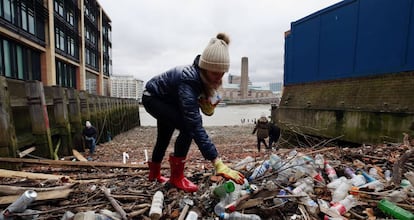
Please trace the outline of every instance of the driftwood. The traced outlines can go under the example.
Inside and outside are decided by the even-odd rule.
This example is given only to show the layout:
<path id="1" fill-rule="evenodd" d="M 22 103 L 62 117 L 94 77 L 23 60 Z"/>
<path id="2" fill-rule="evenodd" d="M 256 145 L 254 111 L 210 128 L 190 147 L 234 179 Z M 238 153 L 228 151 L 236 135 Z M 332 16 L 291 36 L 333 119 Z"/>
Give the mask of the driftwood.
<path id="1" fill-rule="evenodd" d="M 112 197 L 109 189 L 103 186 L 102 188 L 101 188 L 104 193 L 106 197 L 110 202 L 117 212 L 121 215 L 122 219 L 126 220 L 127 219 L 127 215 L 125 211 L 123 209 L 113 197 Z"/>
<path id="2" fill-rule="evenodd" d="M 56 191 L 63 190 L 71 188 L 74 184 L 72 183 L 70 184 L 65 184 L 64 186 L 50 187 L 45 188 L 29 187 L 23 187 L 4 185 L 0 185 L 0 194 L 3 195 L 16 195 L 24 193 L 27 190 L 33 190 L 37 192 Z"/>
<path id="3" fill-rule="evenodd" d="M 59 199 L 60 199 L 68 197 L 69 195 L 73 190 L 71 189 L 67 189 L 63 190 L 58 190 L 54 191 L 42 192 L 37 193 L 36 201 L 44 200 Z M 13 195 L 11 196 L 6 196 L 0 197 L 0 205 L 6 204 L 10 204 L 17 200 L 20 196 L 21 195 Z"/>
<path id="4" fill-rule="evenodd" d="M 30 164 L 43 164 L 51 166 L 73 166 L 94 167 L 101 167 L 122 168 L 127 168 L 144 169 L 148 169 L 148 165 L 146 164 L 125 164 L 118 162 L 110 162 L 80 161 L 71 161 L 59 160 L 41 159 L 43 160 L 37 159 L 30 159 L 14 158 L 10 158 L 0 157 L 0 162 L 17 163 L 25 163 L 25 165 Z M 170 167 L 163 165 L 165 166 L 161 166 L 161 168 L 165 169 Z"/>
<path id="5" fill-rule="evenodd" d="M 70 177 L 68 176 L 58 175 L 44 174 L 38 173 L 34 173 L 18 171 L 14 171 L 10 170 L 0 169 L 0 177 L 16 178 L 17 177 L 21 178 L 36 179 L 58 180 L 65 179 L 70 180 Z"/>
<path id="6" fill-rule="evenodd" d="M 404 165 L 407 161 L 414 153 L 414 149 L 411 149 L 406 151 L 394 165 L 393 168 L 393 175 L 391 181 L 393 183 L 397 185 L 401 182 L 402 174 L 402 170 L 404 166 Z"/>
<path id="7" fill-rule="evenodd" d="M 76 158 L 77 159 L 80 161 L 88 161 L 82 154 L 77 151 L 78 150 L 73 149 L 72 152 L 73 154 Z"/>

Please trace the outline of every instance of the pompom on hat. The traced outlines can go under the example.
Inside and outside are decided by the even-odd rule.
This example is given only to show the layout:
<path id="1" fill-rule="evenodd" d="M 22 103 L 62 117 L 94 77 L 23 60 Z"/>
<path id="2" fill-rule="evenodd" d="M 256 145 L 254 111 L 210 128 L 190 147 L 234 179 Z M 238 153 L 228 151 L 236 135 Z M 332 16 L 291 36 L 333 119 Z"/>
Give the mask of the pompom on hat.
<path id="1" fill-rule="evenodd" d="M 199 66 L 200 68 L 214 72 L 220 72 L 218 73 L 228 72 L 230 63 L 228 48 L 230 41 L 229 37 L 223 33 L 219 33 L 216 37 L 211 39 L 207 46 L 204 50 L 199 60 Z"/>

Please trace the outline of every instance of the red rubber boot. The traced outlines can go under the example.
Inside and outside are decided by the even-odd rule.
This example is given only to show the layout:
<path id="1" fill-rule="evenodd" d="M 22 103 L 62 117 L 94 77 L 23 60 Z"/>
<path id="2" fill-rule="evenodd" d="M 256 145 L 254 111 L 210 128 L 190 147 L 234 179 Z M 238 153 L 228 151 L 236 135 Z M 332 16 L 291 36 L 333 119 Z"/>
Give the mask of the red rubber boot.
<path id="1" fill-rule="evenodd" d="M 171 170 L 171 172 L 170 183 L 176 187 L 185 191 L 186 192 L 195 192 L 198 190 L 198 186 L 193 183 L 184 176 L 185 157 L 175 157 L 171 155 L 170 155 L 169 159 Z"/>
<path id="2" fill-rule="evenodd" d="M 149 178 L 148 176 L 149 181 L 153 181 L 156 180 L 161 183 L 167 182 L 170 179 L 162 176 L 161 175 L 160 171 L 161 165 L 161 163 L 148 162 L 149 168 Z"/>

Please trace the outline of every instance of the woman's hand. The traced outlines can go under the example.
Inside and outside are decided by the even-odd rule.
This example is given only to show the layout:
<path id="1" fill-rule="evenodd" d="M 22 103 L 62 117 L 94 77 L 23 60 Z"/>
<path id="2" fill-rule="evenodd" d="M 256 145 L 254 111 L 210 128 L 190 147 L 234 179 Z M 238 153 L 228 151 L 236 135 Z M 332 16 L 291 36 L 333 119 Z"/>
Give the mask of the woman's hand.
<path id="1" fill-rule="evenodd" d="M 232 169 L 223 163 L 221 159 L 217 159 L 214 161 L 214 165 L 215 169 L 217 175 L 220 175 L 227 179 L 231 179 L 237 183 L 239 184 L 243 184 L 245 179 L 244 175 L 239 172 Z"/>

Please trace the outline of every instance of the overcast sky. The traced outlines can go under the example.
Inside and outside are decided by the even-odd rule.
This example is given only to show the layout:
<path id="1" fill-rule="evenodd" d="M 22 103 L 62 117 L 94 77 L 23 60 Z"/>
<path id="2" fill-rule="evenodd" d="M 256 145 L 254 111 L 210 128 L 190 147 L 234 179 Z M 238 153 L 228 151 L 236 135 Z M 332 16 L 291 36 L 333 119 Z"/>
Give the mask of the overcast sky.
<path id="1" fill-rule="evenodd" d="M 179 65 L 191 64 L 196 55 L 201 53 L 206 46 L 211 37 L 215 37 L 218 32 L 224 32 L 228 34 L 231 40 L 229 48 L 231 64 L 229 73 L 233 75 L 240 75 L 241 57 L 248 57 L 249 75 L 250 80 L 254 83 L 283 82 L 283 75 L 284 33 L 290 29 L 291 23 L 304 17 L 336 3 L 341 0 L 123 0 L 119 1 L 111 0 L 97 0 L 101 5 L 112 21 L 112 43 L 113 75 L 132 75 L 136 78 L 146 82 L 153 76 Z M 224 78 L 227 82 L 227 73 Z"/>

